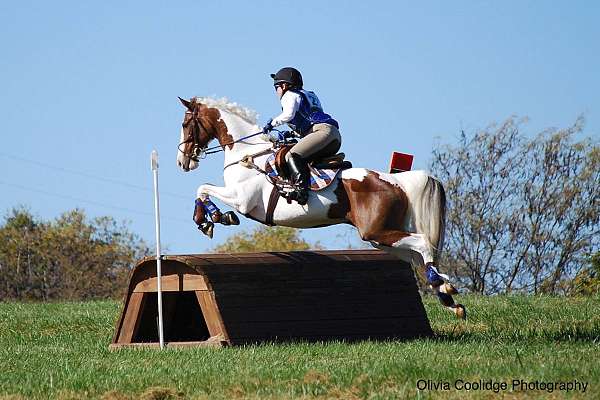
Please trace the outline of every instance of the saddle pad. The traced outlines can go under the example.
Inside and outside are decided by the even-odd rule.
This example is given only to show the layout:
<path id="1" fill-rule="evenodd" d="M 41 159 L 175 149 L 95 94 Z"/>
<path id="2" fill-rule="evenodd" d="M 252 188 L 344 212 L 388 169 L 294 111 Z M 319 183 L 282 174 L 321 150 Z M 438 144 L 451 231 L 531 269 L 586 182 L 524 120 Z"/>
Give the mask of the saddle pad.
<path id="1" fill-rule="evenodd" d="M 317 191 L 327 188 L 332 183 L 341 169 L 320 169 L 314 168 L 309 164 L 310 178 L 310 190 Z M 275 154 L 271 154 L 267 160 L 264 169 L 268 176 L 272 179 L 282 179 L 277 172 L 275 165 Z"/>

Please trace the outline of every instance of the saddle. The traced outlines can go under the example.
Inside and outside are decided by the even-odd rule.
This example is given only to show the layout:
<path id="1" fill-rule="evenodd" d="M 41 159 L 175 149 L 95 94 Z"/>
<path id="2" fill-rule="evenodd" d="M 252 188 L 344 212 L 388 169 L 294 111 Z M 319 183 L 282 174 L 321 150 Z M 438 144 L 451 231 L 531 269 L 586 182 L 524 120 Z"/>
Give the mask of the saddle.
<path id="1" fill-rule="evenodd" d="M 345 153 L 341 152 L 331 156 L 318 159 L 308 163 L 310 169 L 323 170 L 321 169 L 340 170 L 352 168 L 352 162 L 345 160 Z M 289 178 L 289 173 L 287 164 L 285 160 L 286 155 L 294 145 L 283 145 L 275 154 L 274 165 L 278 175 L 283 178 Z"/>
<path id="2" fill-rule="evenodd" d="M 352 168 L 352 163 L 344 159 L 345 153 L 339 153 L 333 156 L 315 160 L 308 164 L 310 175 L 310 190 L 314 191 L 318 191 L 327 187 L 332 183 L 339 172 L 344 169 Z M 283 145 L 275 154 L 270 156 L 266 162 L 265 171 L 272 180 L 274 184 L 282 189 L 287 184 L 289 187 L 289 172 L 285 157 L 293 145 Z"/>

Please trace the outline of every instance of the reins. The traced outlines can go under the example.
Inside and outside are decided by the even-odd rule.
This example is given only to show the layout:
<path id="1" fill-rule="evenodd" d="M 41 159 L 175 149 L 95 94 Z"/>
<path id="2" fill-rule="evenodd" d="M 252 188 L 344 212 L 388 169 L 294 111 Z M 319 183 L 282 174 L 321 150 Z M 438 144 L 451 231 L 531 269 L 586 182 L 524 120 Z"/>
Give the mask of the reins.
<path id="1" fill-rule="evenodd" d="M 242 142 L 253 137 L 263 134 L 263 131 L 256 132 L 226 143 L 221 143 L 211 147 L 200 147 L 200 130 L 203 129 L 207 134 L 207 130 L 199 117 L 193 114 L 192 120 L 196 126 L 186 139 L 178 145 L 178 150 L 188 157 L 196 162 L 200 159 L 204 159 L 208 155 L 225 151 L 226 146 Z M 273 225 L 272 221 L 273 213 L 280 195 L 285 196 L 284 188 L 291 185 L 280 178 L 272 178 L 265 170 L 261 168 L 254 162 L 254 158 L 274 152 L 273 146 L 253 154 L 245 155 L 239 160 L 230 163 L 224 166 L 224 171 L 229 167 L 238 164 L 246 168 L 255 170 L 264 176 L 273 187 L 269 201 L 267 212 L 267 220 L 269 225 Z M 182 144 L 192 142 L 193 147 L 190 155 L 181 149 Z M 251 145 L 258 145 L 263 143 L 248 143 Z M 277 129 L 272 129 L 277 132 L 284 133 Z M 287 142 L 284 138 L 282 142 Z"/>
<path id="2" fill-rule="evenodd" d="M 266 171 L 261 169 L 254 163 L 253 158 L 264 155 L 273 152 L 273 148 L 269 148 L 262 151 L 252 154 L 243 156 L 240 160 L 230 163 L 224 166 L 223 170 L 238 163 L 247 168 L 251 168 L 256 170 L 266 175 Z"/>
<path id="3" fill-rule="evenodd" d="M 210 147 L 200 147 L 199 143 L 200 139 L 200 129 L 207 131 L 199 117 L 194 115 L 191 120 L 196 124 L 198 129 L 190 133 L 189 137 L 178 145 L 178 150 L 197 162 L 201 159 L 204 159 L 208 155 L 226 151 L 225 147 L 233 144 L 242 142 L 253 137 L 263 134 L 263 131 L 261 131 L 247 135 L 235 140 Z M 279 193 L 280 188 L 266 172 L 254 163 L 254 158 L 273 152 L 272 147 L 256 153 L 243 156 L 240 160 L 225 165 L 223 169 L 224 170 L 233 165 L 239 164 L 246 168 L 253 169 L 264 175 Z M 193 142 L 194 147 L 191 155 L 184 152 L 181 148 L 182 144 Z M 250 143 L 254 146 L 262 143 Z M 277 129 L 272 130 L 282 133 L 283 132 Z"/>
<path id="4" fill-rule="evenodd" d="M 204 148 L 203 150 L 205 155 L 207 155 L 217 153 L 223 151 L 226 146 L 244 141 L 245 140 L 254 137 L 263 133 L 262 131 L 259 132 L 251 134 L 230 142 L 213 146 L 209 148 Z"/>
<path id="5" fill-rule="evenodd" d="M 199 159 L 203 159 L 208 155 L 223 152 L 226 146 L 241 142 L 250 138 L 263 134 L 262 131 L 247 135 L 235 140 L 210 147 L 200 147 L 199 143 L 200 139 L 200 127 L 206 132 L 207 131 L 200 118 L 193 114 L 192 121 L 198 126 L 198 130 L 194 130 L 189 136 L 189 137 L 178 145 L 178 150 L 188 156 L 194 161 L 198 162 Z M 189 142 L 193 142 L 194 147 L 191 154 L 187 154 L 181 148 L 182 145 Z M 275 129 L 275 131 L 280 132 L 279 130 Z"/>
<path id="6" fill-rule="evenodd" d="M 244 140 L 263 134 L 263 130 L 243 137 L 233 141 L 227 143 L 221 144 L 207 148 L 204 149 L 204 153 L 207 155 L 217 153 L 223 151 L 226 146 L 244 141 Z M 275 128 L 271 130 L 273 130 L 281 133 L 283 132 Z M 258 154 L 253 155 L 251 156 L 255 156 L 260 153 L 256 153 Z"/>

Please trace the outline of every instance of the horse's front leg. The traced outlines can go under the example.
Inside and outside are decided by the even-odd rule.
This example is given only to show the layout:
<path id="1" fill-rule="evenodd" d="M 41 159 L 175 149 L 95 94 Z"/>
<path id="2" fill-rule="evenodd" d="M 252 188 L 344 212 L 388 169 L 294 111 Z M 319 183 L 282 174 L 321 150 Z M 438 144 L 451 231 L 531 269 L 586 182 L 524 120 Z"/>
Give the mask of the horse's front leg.
<path id="1" fill-rule="evenodd" d="M 208 184 L 204 184 L 198 187 L 197 194 L 197 199 L 201 201 L 206 201 L 210 197 L 215 197 L 231 207 L 236 208 L 238 201 L 238 193 L 237 188 L 233 187 L 221 187 Z"/>
<path id="2" fill-rule="evenodd" d="M 239 225 L 239 219 L 233 211 L 222 213 L 215 204 L 208 197 L 203 201 L 196 198 L 193 219 L 199 228 L 203 233 L 211 238 L 213 237 L 214 225 L 216 223 L 220 223 L 224 225 Z"/>
<path id="3" fill-rule="evenodd" d="M 239 225 L 239 219 L 233 211 L 222 213 L 216 205 L 211 201 L 210 196 L 215 197 L 236 209 L 240 211 L 240 200 L 237 188 L 225 187 L 220 187 L 206 184 L 199 187 L 197 193 L 197 198 L 195 202 L 194 216 L 194 220 L 202 232 L 212 238 L 213 235 L 214 223 L 220 223 L 224 225 Z"/>

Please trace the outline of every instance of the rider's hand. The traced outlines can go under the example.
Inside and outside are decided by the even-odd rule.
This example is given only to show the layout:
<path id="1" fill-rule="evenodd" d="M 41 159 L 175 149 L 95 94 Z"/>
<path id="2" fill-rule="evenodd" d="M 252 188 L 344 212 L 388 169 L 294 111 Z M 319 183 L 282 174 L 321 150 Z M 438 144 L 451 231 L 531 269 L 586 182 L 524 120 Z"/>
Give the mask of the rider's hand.
<path id="1" fill-rule="evenodd" d="M 272 119 L 270 119 L 264 127 L 263 127 L 261 136 L 263 140 L 273 142 L 277 140 L 272 136 L 276 137 L 277 133 L 278 132 L 271 132 L 273 128 L 272 123 L 271 125 Z"/>
<path id="2" fill-rule="evenodd" d="M 269 134 L 273 128 L 272 123 L 272 119 L 270 119 L 263 128 L 262 131 L 263 131 L 263 135 L 269 135 Z"/>

